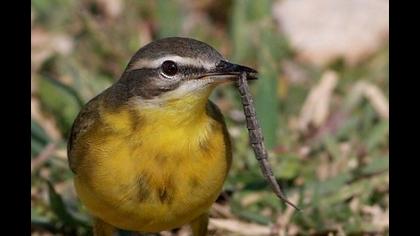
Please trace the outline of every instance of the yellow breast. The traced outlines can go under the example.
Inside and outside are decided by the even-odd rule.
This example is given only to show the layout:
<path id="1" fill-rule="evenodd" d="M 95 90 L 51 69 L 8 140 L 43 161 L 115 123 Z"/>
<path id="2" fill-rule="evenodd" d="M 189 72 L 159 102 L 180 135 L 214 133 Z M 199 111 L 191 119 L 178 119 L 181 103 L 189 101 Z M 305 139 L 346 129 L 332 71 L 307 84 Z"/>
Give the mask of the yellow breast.
<path id="1" fill-rule="evenodd" d="M 76 189 L 81 200 L 92 214 L 119 228 L 138 231 L 153 232 L 165 230 L 178 227 L 189 222 L 207 210 L 219 195 L 230 166 L 231 158 L 229 139 L 221 115 L 215 108 L 213 104 L 209 103 L 202 109 L 174 103 L 169 105 L 173 108 L 179 105 L 184 109 L 163 109 L 154 107 L 150 108 L 138 108 L 132 105 L 121 107 L 115 110 L 100 108 L 100 115 L 93 128 L 77 141 L 87 144 L 77 154 L 82 155 L 75 181 Z"/>

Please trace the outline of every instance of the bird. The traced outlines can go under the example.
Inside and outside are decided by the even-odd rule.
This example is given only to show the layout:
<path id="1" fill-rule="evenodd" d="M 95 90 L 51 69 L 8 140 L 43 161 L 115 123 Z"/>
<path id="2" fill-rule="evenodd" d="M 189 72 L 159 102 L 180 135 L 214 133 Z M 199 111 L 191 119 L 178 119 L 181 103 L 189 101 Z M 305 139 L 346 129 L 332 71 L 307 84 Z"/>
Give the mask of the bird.
<path id="1" fill-rule="evenodd" d="M 74 185 L 79 199 L 93 219 L 93 232 L 95 236 L 112 235 L 119 229 L 137 232 L 154 233 L 179 228 L 185 225 L 190 225 L 194 236 L 206 236 L 209 219 L 209 210 L 221 192 L 232 162 L 232 151 L 230 137 L 223 115 L 215 103 L 209 100 L 209 96 L 218 85 L 237 80 L 240 73 L 247 73 L 250 79 L 256 79 L 257 71 L 249 67 L 229 62 L 213 47 L 201 41 L 183 37 L 169 37 L 156 40 L 145 45 L 134 54 L 119 79 L 109 87 L 86 103 L 77 116 L 71 128 L 67 148 L 69 166 L 74 175 Z"/>

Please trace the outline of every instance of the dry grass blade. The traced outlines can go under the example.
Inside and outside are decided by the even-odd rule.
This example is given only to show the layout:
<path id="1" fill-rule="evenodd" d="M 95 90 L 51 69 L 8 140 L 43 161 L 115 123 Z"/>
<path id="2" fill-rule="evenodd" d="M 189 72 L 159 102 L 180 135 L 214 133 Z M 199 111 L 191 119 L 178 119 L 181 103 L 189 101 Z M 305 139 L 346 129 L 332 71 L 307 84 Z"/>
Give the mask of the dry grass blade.
<path id="1" fill-rule="evenodd" d="M 215 216 L 218 218 L 235 218 L 235 217 L 230 211 L 229 207 L 225 205 L 222 205 L 218 203 L 214 203 L 212 206 L 212 208 L 210 210 L 210 215 L 214 217 Z"/>
<path id="2" fill-rule="evenodd" d="M 312 124 L 316 127 L 320 127 L 326 120 L 329 114 L 329 106 L 333 91 L 337 83 L 338 76 L 335 72 L 331 71 L 327 71 L 322 77 L 318 85 L 312 89 L 302 108 L 301 113 L 299 119 L 299 128 L 303 131 L 307 130 L 308 126 Z"/>
<path id="3" fill-rule="evenodd" d="M 48 160 L 48 159 L 55 150 L 57 145 L 54 143 L 49 143 L 39 155 L 31 161 L 31 172 L 32 172 L 41 166 L 44 162 Z"/>
<path id="4" fill-rule="evenodd" d="M 272 229 L 272 234 L 281 236 L 286 235 L 295 235 L 290 231 L 297 230 L 295 225 L 291 224 L 291 221 L 294 210 L 292 208 L 288 208 L 284 213 L 278 216 L 277 221 L 273 226 Z M 295 194 L 290 197 L 291 201 L 297 202 L 299 198 L 299 194 Z"/>
<path id="5" fill-rule="evenodd" d="M 238 89 L 240 94 L 247 123 L 247 126 L 249 133 L 250 142 L 263 173 L 266 178 L 270 184 L 274 192 L 278 197 L 291 206 L 299 211 L 300 209 L 287 199 L 276 180 L 273 174 L 272 169 L 268 161 L 268 155 L 263 140 L 263 136 L 261 128 L 257 119 L 252 97 L 248 86 L 247 79 L 247 75 L 245 72 L 240 75 L 238 82 Z"/>
<path id="6" fill-rule="evenodd" d="M 379 116 L 386 120 L 389 119 L 389 102 L 385 96 L 378 87 L 368 82 L 364 81 L 360 81 L 355 84 L 351 92 L 350 97 L 350 102 L 353 106 L 359 102 L 361 97 L 366 97 Z"/>
<path id="7" fill-rule="evenodd" d="M 44 115 L 41 111 L 41 105 L 39 99 L 35 97 L 31 97 L 31 118 L 38 122 L 38 123 L 43 129 L 47 134 L 49 138 L 50 138 L 54 141 L 60 140 L 62 138 L 62 134 L 61 134 L 59 129 L 58 129 L 56 120 L 49 116 Z"/>
<path id="8" fill-rule="evenodd" d="M 261 235 L 259 236 L 266 235 L 271 235 L 271 230 L 269 227 L 256 224 L 242 222 L 237 220 L 229 219 L 217 219 L 211 218 L 209 222 L 209 225 L 210 229 L 214 228 L 223 230 L 236 233 L 240 235 L 250 235 L 254 236 Z"/>

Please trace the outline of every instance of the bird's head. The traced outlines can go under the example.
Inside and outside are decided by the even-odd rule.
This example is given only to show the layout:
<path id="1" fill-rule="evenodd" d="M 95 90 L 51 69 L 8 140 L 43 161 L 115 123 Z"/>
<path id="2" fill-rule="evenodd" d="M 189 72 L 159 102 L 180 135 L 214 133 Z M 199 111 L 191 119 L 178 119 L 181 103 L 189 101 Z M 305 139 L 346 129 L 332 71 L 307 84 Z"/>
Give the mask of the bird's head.
<path id="1" fill-rule="evenodd" d="M 190 38 L 172 37 L 158 40 L 150 43 L 138 50 L 136 54 L 132 57 L 120 81 L 124 82 L 128 90 L 129 98 L 150 106 L 161 106 L 171 101 L 186 100 L 190 103 L 196 101 L 207 100 L 213 88 L 218 84 L 225 82 L 236 80 L 241 72 L 247 72 L 250 79 L 256 79 L 256 75 L 257 71 L 251 68 L 231 63 L 224 59 L 222 55 L 210 46 L 202 42 Z"/>

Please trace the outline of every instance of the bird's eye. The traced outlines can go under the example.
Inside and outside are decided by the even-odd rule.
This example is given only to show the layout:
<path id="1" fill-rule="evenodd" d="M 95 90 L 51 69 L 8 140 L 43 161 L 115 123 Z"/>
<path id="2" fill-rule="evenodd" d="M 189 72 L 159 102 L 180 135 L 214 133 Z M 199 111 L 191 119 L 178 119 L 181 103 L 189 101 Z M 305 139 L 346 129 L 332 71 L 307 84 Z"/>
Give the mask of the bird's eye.
<path id="1" fill-rule="evenodd" d="M 178 68 L 176 63 L 172 61 L 168 60 L 163 62 L 161 67 L 164 74 L 168 76 L 173 76 L 178 72 Z"/>

